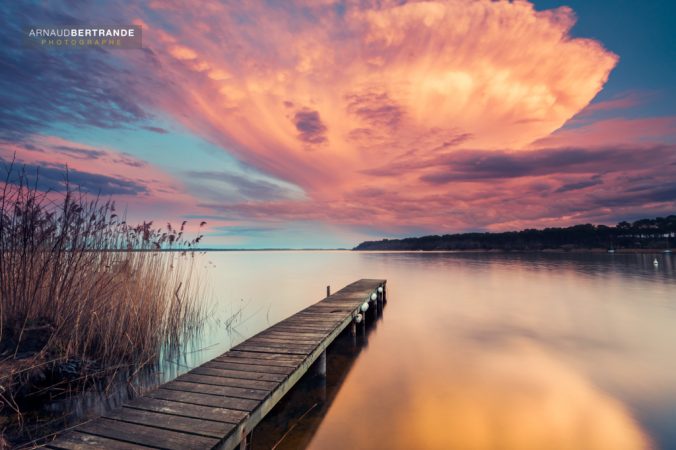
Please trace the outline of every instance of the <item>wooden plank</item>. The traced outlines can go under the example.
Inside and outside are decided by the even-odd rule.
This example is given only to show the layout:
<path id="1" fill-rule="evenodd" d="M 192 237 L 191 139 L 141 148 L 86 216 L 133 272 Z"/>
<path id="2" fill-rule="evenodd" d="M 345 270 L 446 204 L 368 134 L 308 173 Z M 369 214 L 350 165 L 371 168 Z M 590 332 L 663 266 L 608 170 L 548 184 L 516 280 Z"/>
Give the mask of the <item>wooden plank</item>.
<path id="1" fill-rule="evenodd" d="M 348 314 L 353 311 L 357 309 L 360 304 L 343 307 L 326 307 L 310 309 L 306 310 L 303 314 L 307 316 L 320 315 L 329 315 L 329 317 L 333 316 L 338 318 L 342 318 L 346 314 Z"/>
<path id="2" fill-rule="evenodd" d="M 280 383 L 257 380 L 252 380 L 214 376 L 189 373 L 176 378 L 179 381 L 191 382 L 195 383 L 210 384 L 225 386 L 249 388 L 263 390 L 272 390 Z"/>
<path id="3" fill-rule="evenodd" d="M 207 394 L 222 397 L 236 398 L 256 400 L 263 400 L 268 394 L 268 390 L 259 390 L 255 389 L 213 385 L 180 381 L 176 380 L 163 385 L 164 389 L 196 393 Z"/>
<path id="4" fill-rule="evenodd" d="M 327 331 L 333 328 L 333 324 L 326 324 L 310 323 L 306 321 L 301 324 L 292 322 L 281 322 L 277 324 L 270 328 L 270 331 L 276 331 L 293 332 L 295 329 L 296 333 L 299 329 L 314 333 L 320 333 L 326 335 Z"/>
<path id="5" fill-rule="evenodd" d="M 296 329 L 300 328 L 309 329 L 316 331 L 320 331 L 325 333 L 332 330 L 336 326 L 340 323 L 338 321 L 334 322 L 334 321 L 329 322 L 317 321 L 299 320 L 297 321 L 292 321 L 280 323 L 277 327 L 282 327 Z"/>
<path id="6" fill-rule="evenodd" d="M 282 322 L 279 324 L 290 325 L 296 325 L 300 328 L 307 326 L 327 326 L 334 325 L 341 322 L 341 318 L 331 318 L 324 315 L 318 314 L 309 314 L 305 315 L 298 315 L 288 320 Z"/>
<path id="7" fill-rule="evenodd" d="M 288 332 L 294 329 L 296 327 L 280 327 L 275 329 L 275 331 L 282 332 Z M 334 326 L 329 328 L 318 330 L 319 329 L 316 330 L 313 328 L 314 331 L 321 331 L 322 333 L 329 334 L 332 330 L 333 332 Z"/>
<path id="8" fill-rule="evenodd" d="M 317 317 L 315 318 L 323 317 L 327 319 L 333 319 L 331 320 L 339 319 L 352 309 L 356 307 L 357 304 L 350 305 L 346 305 L 338 307 L 337 305 L 316 306 L 310 307 L 297 313 L 294 317 Z"/>
<path id="9" fill-rule="evenodd" d="M 323 314 L 317 313 L 299 313 L 283 321 L 279 324 L 290 324 L 290 323 L 302 325 L 311 325 L 315 324 L 326 325 L 332 324 L 340 321 L 345 314 L 337 315 L 330 315 L 330 313 Z"/>
<path id="10" fill-rule="evenodd" d="M 303 360 L 287 361 L 276 359 L 247 358 L 233 357 L 226 355 L 214 359 L 214 361 L 219 362 L 241 364 L 247 364 L 268 366 L 287 367 L 294 368 Z M 303 355 L 290 355 L 293 356 L 305 356 Z M 256 354 L 256 352 L 246 352 L 249 353 Z M 267 354 L 258 352 L 258 354 Z M 276 352 L 271 354 L 276 355 Z"/>
<path id="11" fill-rule="evenodd" d="M 337 310 L 335 308 L 327 309 L 328 312 L 322 312 L 315 310 L 309 311 L 305 313 L 300 317 L 305 317 L 312 318 L 313 316 L 320 317 L 324 317 L 328 314 L 328 318 L 332 317 L 340 321 L 344 316 L 356 311 L 361 303 L 356 304 L 352 305 L 348 308 L 343 308 L 338 312 L 333 312 Z"/>
<path id="12" fill-rule="evenodd" d="M 290 348 L 302 351 L 304 353 L 296 354 L 285 354 L 288 356 L 293 356 L 300 357 L 300 359 L 292 360 L 286 360 L 277 359 L 268 361 L 287 364 L 296 364 L 303 359 L 305 355 L 309 354 L 315 347 L 322 342 L 310 343 L 300 343 L 289 339 L 281 341 L 277 340 L 272 340 L 260 338 L 243 343 L 234 348 L 237 350 L 246 351 L 239 347 L 249 345 L 276 348 Z M 255 351 L 249 353 L 256 353 Z"/>
<path id="13" fill-rule="evenodd" d="M 252 362 L 249 360 L 245 360 L 241 363 L 227 362 L 213 360 L 204 366 L 209 367 L 220 369 L 240 370 L 242 371 L 287 375 L 292 372 L 294 368 L 274 366 L 268 366 L 256 364 L 248 364 L 244 362 Z"/>
<path id="14" fill-rule="evenodd" d="M 114 450 L 134 450 L 154 448 L 126 442 L 74 431 L 63 434 L 58 440 L 45 446 L 49 449 L 70 450 L 90 450 L 93 448 L 102 448 Z"/>
<path id="15" fill-rule="evenodd" d="M 205 364 L 192 370 L 190 373 L 205 375 L 221 376 L 225 377 L 247 379 L 254 380 L 277 381 L 277 382 L 282 381 L 287 377 L 283 374 L 276 374 L 235 370 L 210 367 Z"/>
<path id="16" fill-rule="evenodd" d="M 213 448 L 220 440 L 197 435 L 166 430 L 164 429 L 118 421 L 105 418 L 101 418 L 79 426 L 78 430 L 82 432 L 127 442 L 172 450 L 181 450 L 189 448 Z"/>
<path id="17" fill-rule="evenodd" d="M 302 328 L 326 334 L 333 330 L 335 326 L 323 326 L 311 325 L 307 325 Z M 298 325 L 288 324 L 278 324 L 273 327 L 274 332 L 275 331 L 291 332 L 298 329 Z"/>
<path id="18" fill-rule="evenodd" d="M 320 304 L 316 304 L 309 307 L 302 312 L 312 312 L 316 311 L 328 313 L 332 313 L 332 311 L 341 312 L 349 311 L 357 306 L 362 303 L 362 301 L 352 300 L 326 300 Z"/>
<path id="19" fill-rule="evenodd" d="M 309 353 L 308 349 L 304 348 L 279 348 L 252 344 L 248 345 L 243 344 L 237 347 L 237 348 L 241 350 L 252 351 L 256 352 L 279 353 L 290 354 L 305 355 Z"/>
<path id="20" fill-rule="evenodd" d="M 307 320 L 311 322 L 332 322 L 330 323 L 338 322 L 342 319 L 345 314 L 344 312 L 332 313 L 333 312 L 313 311 L 308 312 L 304 311 L 293 316 L 288 320 L 298 320 L 303 321 Z"/>
<path id="21" fill-rule="evenodd" d="M 114 420 L 164 429 L 220 439 L 236 427 L 236 425 L 230 423 L 211 421 L 204 418 L 193 418 L 123 407 L 123 408 L 104 414 L 103 417 Z"/>
<path id="22" fill-rule="evenodd" d="M 245 412 L 236 410 L 206 406 L 195 405 L 191 404 L 145 397 L 142 397 L 126 405 L 126 407 L 149 411 L 152 411 L 186 417 L 201 418 L 214 421 L 236 424 L 243 420 L 248 415 Z"/>
<path id="23" fill-rule="evenodd" d="M 307 319 L 308 318 L 301 317 L 288 322 L 280 324 L 287 327 L 291 326 L 292 327 L 304 328 L 305 327 L 315 327 L 324 328 L 330 330 L 335 326 L 337 326 L 342 320 Z"/>
<path id="24" fill-rule="evenodd" d="M 334 326 L 330 326 L 332 327 L 321 328 L 321 329 L 313 327 L 311 328 L 315 331 L 321 331 L 322 333 L 329 334 L 336 327 Z M 284 326 L 280 326 L 276 328 L 275 327 L 275 331 L 282 332 L 288 332 L 296 328 L 297 327 L 290 326 L 288 327 Z"/>
<path id="25" fill-rule="evenodd" d="M 364 302 L 364 299 L 354 300 L 328 300 L 322 305 L 316 307 L 319 308 L 329 310 L 340 309 L 349 310 L 357 307 Z"/>
<path id="26" fill-rule="evenodd" d="M 255 337 L 261 336 L 280 337 L 284 338 L 291 337 L 291 338 L 296 337 L 308 339 L 315 339 L 324 340 L 324 333 L 316 332 L 315 333 L 294 331 L 277 331 L 270 329 L 263 334 L 260 334 Z"/>
<path id="27" fill-rule="evenodd" d="M 190 392 L 179 391 L 161 388 L 147 394 L 147 397 L 204 406 L 208 406 L 249 412 L 258 405 L 259 401 L 247 399 L 230 397 L 220 397 L 212 395 Z"/>
<path id="28" fill-rule="evenodd" d="M 271 332 L 268 334 L 263 334 L 255 338 L 258 339 L 266 339 L 278 341 L 297 341 L 306 344 L 317 344 L 323 341 L 325 339 L 312 336 L 308 336 L 300 334 L 285 333 L 281 331 Z M 279 355 L 280 357 L 285 356 L 287 360 L 294 358 L 287 355 Z"/>
<path id="29" fill-rule="evenodd" d="M 304 326 L 324 326 L 334 324 L 341 321 L 342 317 L 333 317 L 322 314 L 317 314 L 308 313 L 308 314 L 296 315 L 278 323 L 280 325 L 287 325 L 291 324 L 298 325 L 298 330 L 305 330 Z M 346 315 L 344 314 L 340 316 Z"/>
<path id="30" fill-rule="evenodd" d="M 298 343 L 304 345 L 315 345 L 321 342 L 324 339 L 316 338 L 308 338 L 300 336 L 291 337 L 287 337 L 267 335 L 261 335 L 250 339 L 245 342 L 253 342 L 251 341 L 260 342 L 283 343 Z"/>
<path id="31" fill-rule="evenodd" d="M 251 346 L 268 347 L 275 349 L 291 349 L 300 351 L 299 355 L 305 355 L 311 352 L 319 343 L 311 344 L 307 344 L 290 341 L 284 342 L 279 342 L 271 341 L 263 339 L 257 339 L 253 340 L 250 340 L 236 346 L 235 349 L 242 349 L 247 346 Z"/>
<path id="32" fill-rule="evenodd" d="M 308 307 L 301 312 L 315 311 L 316 310 L 321 311 L 344 310 L 348 310 L 363 302 L 363 299 L 326 299 L 326 300 Z"/>
<path id="33" fill-rule="evenodd" d="M 300 362 L 306 357 L 297 355 L 262 354 L 254 352 L 239 351 L 235 350 L 231 350 L 222 356 L 226 356 L 229 358 L 248 359 L 246 358 L 255 359 L 262 359 L 276 361 L 282 361 Z"/>
<path id="34" fill-rule="evenodd" d="M 295 356 L 303 356 L 309 353 L 317 346 L 321 343 L 321 341 L 310 343 L 299 342 L 292 339 L 286 339 L 282 340 L 276 339 L 271 339 L 259 338 L 239 344 L 243 346 L 250 345 L 277 348 L 292 348 L 298 350 L 302 350 L 306 352 Z M 276 360 L 276 362 L 287 363 L 297 363 L 297 361 L 286 361 Z M 239 350 L 239 345 L 235 348 Z"/>
<path id="35" fill-rule="evenodd" d="M 272 344 L 294 344 L 305 347 L 309 347 L 310 349 L 320 343 L 323 339 L 308 340 L 300 338 L 300 337 L 296 339 L 292 338 L 273 337 L 267 336 L 259 336 L 261 337 L 256 337 L 243 342 L 237 345 L 247 344 L 254 342 L 268 342 Z"/>

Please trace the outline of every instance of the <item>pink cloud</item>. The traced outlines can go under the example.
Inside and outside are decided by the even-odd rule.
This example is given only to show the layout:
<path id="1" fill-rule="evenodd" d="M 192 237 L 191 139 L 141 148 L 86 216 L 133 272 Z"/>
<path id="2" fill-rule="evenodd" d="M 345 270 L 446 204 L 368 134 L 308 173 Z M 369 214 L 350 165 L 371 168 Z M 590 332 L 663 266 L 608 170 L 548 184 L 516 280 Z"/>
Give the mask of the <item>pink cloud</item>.
<path id="1" fill-rule="evenodd" d="M 545 149 L 531 152 L 505 151 L 459 151 L 442 158 L 417 163 L 410 161 L 405 163 L 418 178 L 414 180 L 407 176 L 400 177 L 399 188 L 381 187 L 380 179 L 390 180 L 405 169 L 397 166 L 381 168 L 371 175 L 372 183 L 337 194 L 335 202 L 318 199 L 235 203 L 214 203 L 201 206 L 242 219 L 283 222 L 302 219 L 356 226 L 371 226 L 392 233 L 399 233 L 409 230 L 425 230 L 436 233 L 477 229 L 504 230 L 529 227 L 570 225 L 582 222 L 611 223 L 619 216 L 651 215 L 676 210 L 676 148 L 672 145 L 645 145 L 588 149 L 578 148 Z M 444 176 L 425 178 L 423 174 Z"/>
<path id="2" fill-rule="evenodd" d="M 189 126 L 231 147 L 245 159 L 302 183 L 307 177 L 279 165 L 290 157 L 304 167 L 308 160 L 326 166 L 334 162 L 361 163 L 372 161 L 372 143 L 376 141 L 378 157 L 396 157 L 402 148 L 392 149 L 392 143 L 402 141 L 399 148 L 435 133 L 437 137 L 431 150 L 442 146 L 448 136 L 470 135 L 472 147 L 489 148 L 519 147 L 550 133 L 587 105 L 600 89 L 618 58 L 594 41 L 570 38 L 567 33 L 575 21 L 571 10 L 565 8 L 537 13 L 528 2 L 450 2 L 410 3 L 382 8 L 350 8 L 343 18 L 322 8 L 322 15 L 303 19 L 286 9 L 264 10 L 259 6 L 219 5 L 178 12 L 164 10 L 164 18 L 181 30 L 181 44 L 163 30 L 149 29 L 151 47 L 164 62 L 165 74 L 182 88 L 167 98 L 160 96 L 157 100 Z M 317 155 L 308 155 L 308 148 L 301 143 L 294 117 L 301 109 L 316 113 L 326 131 L 323 136 L 328 144 L 317 148 Z M 188 32 L 199 22 L 206 33 Z M 396 124 L 382 118 L 387 114 L 396 115 Z M 367 143 L 353 138 L 369 135 Z M 249 20 L 234 20 L 245 15 Z"/>
<path id="3" fill-rule="evenodd" d="M 589 116 L 600 111 L 614 111 L 627 109 L 645 102 L 647 97 L 649 97 L 653 94 L 642 92 L 631 91 L 610 99 L 590 104 L 579 113 L 576 119 Z"/>
<path id="4" fill-rule="evenodd" d="M 461 194 L 456 187 L 433 185 L 420 181 L 433 170 L 426 165 L 462 149 L 526 149 L 531 142 L 544 139 L 585 108 L 604 85 L 618 58 L 596 41 L 569 36 L 576 19 L 569 7 L 537 12 L 529 2 L 454 1 L 368 4 L 351 2 L 342 15 L 329 2 L 304 4 L 288 3 L 280 4 L 207 2 L 199 8 L 181 8 L 181 2 L 158 2 L 151 5 L 169 27 L 156 28 L 151 16 L 137 10 L 138 20 L 150 25 L 144 29 L 144 42 L 153 55 L 128 54 L 140 68 L 161 67 L 152 71 L 166 83 L 147 83 L 147 90 L 157 108 L 262 171 L 300 186 L 308 195 L 305 200 L 251 202 L 221 206 L 258 220 L 303 219 L 362 224 L 376 220 L 392 228 L 404 220 L 431 228 L 450 229 L 496 217 L 502 212 L 472 197 L 478 192 L 490 197 L 496 183 L 475 186 L 464 182 Z M 388 176 L 372 176 L 367 169 L 381 167 L 400 167 Z"/>
<path id="5" fill-rule="evenodd" d="M 656 117 L 632 119 L 624 118 L 616 118 L 600 120 L 573 128 L 564 128 L 534 142 L 530 147 L 589 146 L 595 146 L 617 144 L 621 145 L 647 143 L 673 142 L 676 137 L 676 116 L 668 116 L 664 117 Z"/>

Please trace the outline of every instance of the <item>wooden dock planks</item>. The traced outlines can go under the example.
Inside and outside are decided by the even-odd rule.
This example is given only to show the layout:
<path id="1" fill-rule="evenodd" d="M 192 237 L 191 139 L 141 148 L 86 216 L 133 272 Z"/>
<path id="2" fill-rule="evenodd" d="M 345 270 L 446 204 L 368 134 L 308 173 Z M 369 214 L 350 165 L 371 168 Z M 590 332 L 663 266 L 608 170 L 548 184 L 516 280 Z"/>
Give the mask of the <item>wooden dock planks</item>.
<path id="1" fill-rule="evenodd" d="M 362 303 L 380 287 L 385 287 L 386 280 L 362 279 L 351 284 L 319 302 L 276 324 L 236 346 L 229 351 L 147 394 L 102 417 L 81 425 L 47 445 L 51 449 L 74 449 L 97 448 L 124 449 L 160 448 L 165 449 L 234 449 L 305 373 L 340 333 L 350 324 Z"/>

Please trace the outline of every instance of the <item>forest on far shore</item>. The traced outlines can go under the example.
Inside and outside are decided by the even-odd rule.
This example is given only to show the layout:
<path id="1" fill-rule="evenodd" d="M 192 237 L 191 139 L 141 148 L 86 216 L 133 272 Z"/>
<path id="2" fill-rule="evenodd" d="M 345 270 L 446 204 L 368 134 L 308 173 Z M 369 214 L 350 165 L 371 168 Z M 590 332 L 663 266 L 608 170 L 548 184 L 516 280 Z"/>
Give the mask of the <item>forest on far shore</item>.
<path id="1" fill-rule="evenodd" d="M 442 250 L 493 250 L 516 251 L 566 250 L 591 249 L 655 249 L 664 250 L 671 247 L 676 233 L 676 215 L 651 219 L 643 219 L 632 222 L 623 221 L 614 226 L 583 224 L 562 228 L 528 229 L 520 231 L 498 232 L 478 232 L 427 236 L 362 242 L 353 250 L 421 250 L 425 251 Z"/>

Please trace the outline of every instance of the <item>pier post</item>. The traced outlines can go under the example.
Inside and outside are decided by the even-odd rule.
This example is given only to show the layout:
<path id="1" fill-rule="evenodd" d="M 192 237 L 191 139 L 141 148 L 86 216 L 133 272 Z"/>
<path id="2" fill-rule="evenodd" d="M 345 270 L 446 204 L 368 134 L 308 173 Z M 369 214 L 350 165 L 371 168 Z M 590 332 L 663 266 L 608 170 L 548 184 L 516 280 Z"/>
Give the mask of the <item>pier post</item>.
<path id="1" fill-rule="evenodd" d="M 350 334 L 352 338 L 352 341 L 353 349 L 356 349 L 357 345 L 357 325 L 354 319 L 353 319 L 350 325 Z"/>
<path id="2" fill-rule="evenodd" d="M 252 441 L 253 429 L 251 432 L 245 435 L 241 441 L 239 446 L 239 450 L 252 450 Z"/>
<path id="3" fill-rule="evenodd" d="M 322 377 L 326 377 L 327 363 L 327 359 L 326 350 L 324 350 L 319 357 L 316 362 L 316 373 Z"/>
<path id="4" fill-rule="evenodd" d="M 330 290 L 330 285 L 327 285 L 326 290 L 326 296 L 329 297 L 331 295 Z"/>

